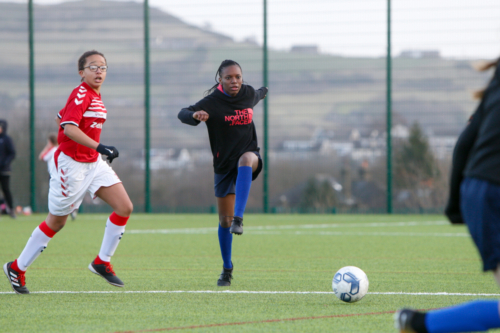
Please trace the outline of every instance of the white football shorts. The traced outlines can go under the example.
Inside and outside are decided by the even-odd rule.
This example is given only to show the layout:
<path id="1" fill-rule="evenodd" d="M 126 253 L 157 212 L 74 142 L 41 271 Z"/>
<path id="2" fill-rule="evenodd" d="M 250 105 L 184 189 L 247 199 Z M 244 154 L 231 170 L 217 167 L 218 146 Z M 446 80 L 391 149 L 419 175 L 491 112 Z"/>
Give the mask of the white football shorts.
<path id="1" fill-rule="evenodd" d="M 48 201 L 49 203 L 49 211 L 52 215 L 59 216 L 65 216 L 79 208 L 87 191 L 88 191 L 94 200 L 96 196 L 95 193 L 102 187 L 108 187 L 122 182 L 113 170 L 100 156 L 96 162 L 90 163 L 82 163 L 74 160 L 61 152 L 58 157 L 57 169 L 54 158 L 49 162 L 50 182 Z"/>

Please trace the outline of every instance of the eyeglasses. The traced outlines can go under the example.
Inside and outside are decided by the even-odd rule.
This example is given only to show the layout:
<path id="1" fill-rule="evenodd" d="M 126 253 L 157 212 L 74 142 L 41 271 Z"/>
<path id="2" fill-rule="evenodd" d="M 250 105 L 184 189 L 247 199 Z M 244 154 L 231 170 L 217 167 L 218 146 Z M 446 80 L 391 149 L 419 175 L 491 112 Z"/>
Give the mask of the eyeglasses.
<path id="1" fill-rule="evenodd" d="M 97 72 L 97 69 L 99 69 L 103 72 L 106 72 L 108 67 L 109 66 L 103 66 L 89 65 L 91 66 L 87 66 L 83 68 L 89 68 L 89 70 L 93 72 Z"/>

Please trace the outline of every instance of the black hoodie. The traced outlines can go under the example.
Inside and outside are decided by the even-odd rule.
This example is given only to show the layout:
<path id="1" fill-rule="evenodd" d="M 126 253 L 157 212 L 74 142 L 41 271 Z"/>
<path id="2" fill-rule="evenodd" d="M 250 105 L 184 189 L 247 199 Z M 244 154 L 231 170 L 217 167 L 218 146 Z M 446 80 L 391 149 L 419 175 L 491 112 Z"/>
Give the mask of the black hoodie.
<path id="1" fill-rule="evenodd" d="M 10 165 L 12 161 L 15 157 L 15 148 L 11 138 L 7 134 L 7 122 L 0 119 L 0 127 L 2 127 L 2 131 L 0 134 L 0 174 L 8 174 L 10 171 Z"/>
<path id="2" fill-rule="evenodd" d="M 445 213 L 452 223 L 463 223 L 460 211 L 460 184 L 464 177 L 470 177 L 485 180 L 494 184 L 500 186 L 500 64 L 496 69 L 494 76 L 486 90 L 480 104 L 470 119 L 469 123 L 459 137 L 453 153 L 452 172 L 450 184 L 450 194 Z"/>
<path id="3" fill-rule="evenodd" d="M 178 117 L 182 122 L 191 125 L 196 126 L 201 122 L 193 118 L 193 113 L 197 111 L 204 110 L 209 114 L 209 118 L 206 122 L 213 159 L 214 172 L 218 174 L 223 174 L 228 172 L 237 166 L 238 160 L 244 152 L 253 151 L 259 151 L 255 126 L 252 120 L 253 116 L 253 107 L 262 99 L 266 96 L 268 89 L 264 87 L 257 90 L 250 86 L 243 84 L 237 95 L 233 97 L 227 95 L 218 89 L 195 104 L 187 108 L 184 108 L 179 112 Z"/>

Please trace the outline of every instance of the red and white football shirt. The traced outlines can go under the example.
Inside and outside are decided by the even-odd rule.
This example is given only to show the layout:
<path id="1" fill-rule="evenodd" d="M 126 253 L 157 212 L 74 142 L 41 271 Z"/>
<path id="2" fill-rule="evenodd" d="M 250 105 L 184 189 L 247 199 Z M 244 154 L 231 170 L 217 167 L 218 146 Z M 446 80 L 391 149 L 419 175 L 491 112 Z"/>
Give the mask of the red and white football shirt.
<path id="1" fill-rule="evenodd" d="M 77 126 L 88 136 L 97 142 L 100 142 L 100 136 L 103 124 L 106 120 L 107 114 L 106 108 L 101 100 L 100 94 L 97 93 L 83 81 L 77 88 L 75 88 L 69 97 L 65 107 L 59 112 L 58 116 L 60 119 L 60 125 L 58 136 L 59 146 L 59 150 L 76 161 L 87 163 L 98 161 L 99 153 L 93 149 L 81 145 L 72 140 L 65 135 L 63 125 L 70 124 Z"/>

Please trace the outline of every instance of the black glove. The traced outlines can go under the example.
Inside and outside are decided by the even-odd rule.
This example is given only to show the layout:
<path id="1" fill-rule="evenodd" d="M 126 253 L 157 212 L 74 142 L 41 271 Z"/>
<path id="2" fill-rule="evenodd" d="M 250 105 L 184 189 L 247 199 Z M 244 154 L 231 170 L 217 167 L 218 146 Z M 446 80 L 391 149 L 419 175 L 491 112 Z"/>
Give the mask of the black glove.
<path id="1" fill-rule="evenodd" d="M 111 146 L 106 146 L 101 144 L 100 143 L 96 149 L 96 151 L 99 152 L 99 153 L 107 156 L 107 160 L 111 163 L 112 163 L 113 159 L 119 157 L 119 153 L 117 149 L 115 147 Z"/>

